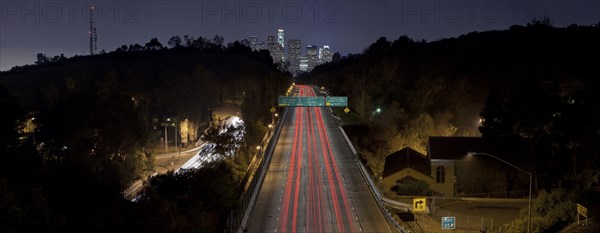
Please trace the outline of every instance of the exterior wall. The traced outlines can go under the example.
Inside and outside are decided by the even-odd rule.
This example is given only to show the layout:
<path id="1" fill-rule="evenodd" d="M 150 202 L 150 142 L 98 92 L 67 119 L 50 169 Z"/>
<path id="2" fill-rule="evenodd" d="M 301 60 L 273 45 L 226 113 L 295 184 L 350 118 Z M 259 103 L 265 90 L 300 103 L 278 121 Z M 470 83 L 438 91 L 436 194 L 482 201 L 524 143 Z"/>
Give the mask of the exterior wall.
<path id="1" fill-rule="evenodd" d="M 382 183 L 382 187 L 384 192 L 390 192 L 392 187 L 396 185 L 396 181 L 400 179 L 404 178 L 408 176 L 412 177 L 418 180 L 421 180 L 426 182 L 431 186 L 434 182 L 434 180 L 430 177 L 419 172 L 411 168 L 406 168 L 402 170 L 384 178 L 383 177 Z"/>
<path id="2" fill-rule="evenodd" d="M 430 186 L 432 190 L 439 193 L 443 193 L 444 196 L 452 197 L 455 196 L 455 185 L 457 182 L 457 178 L 455 175 L 455 162 L 452 160 L 437 160 L 431 159 L 431 173 L 433 178 L 433 182 Z M 438 173 L 437 171 L 438 167 L 443 167 L 445 172 L 444 173 L 444 179 L 442 183 L 438 183 Z"/>

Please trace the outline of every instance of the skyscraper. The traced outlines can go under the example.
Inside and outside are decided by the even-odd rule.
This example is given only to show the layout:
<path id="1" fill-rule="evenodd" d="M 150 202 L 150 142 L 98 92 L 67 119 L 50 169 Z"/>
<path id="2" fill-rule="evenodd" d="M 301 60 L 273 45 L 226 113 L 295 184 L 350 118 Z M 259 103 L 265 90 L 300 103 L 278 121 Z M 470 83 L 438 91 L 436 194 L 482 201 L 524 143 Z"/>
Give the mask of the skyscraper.
<path id="1" fill-rule="evenodd" d="M 254 51 L 258 51 L 264 49 L 264 42 L 260 41 L 259 41 L 257 36 L 250 36 L 248 37 L 249 47 Z"/>
<path id="2" fill-rule="evenodd" d="M 301 40 L 297 39 L 292 39 L 288 40 L 288 57 L 289 65 L 288 70 L 291 74 L 295 76 L 299 74 L 300 68 L 301 44 Z"/>
<path id="3" fill-rule="evenodd" d="M 329 45 L 324 45 L 322 49 L 321 56 L 321 63 L 327 63 L 332 61 L 332 57 L 333 55 L 330 49 Z"/>
<path id="4" fill-rule="evenodd" d="M 282 62 L 281 58 L 280 49 L 281 46 L 277 43 L 277 41 L 276 37 L 271 35 L 267 37 L 267 43 L 268 49 L 272 58 L 274 63 L 280 63 Z"/>
<path id="5" fill-rule="evenodd" d="M 309 72 L 310 70 L 308 68 L 308 60 L 306 56 L 301 56 L 299 62 L 299 71 L 302 72 Z"/>
<path id="6" fill-rule="evenodd" d="M 284 47 L 285 43 L 284 34 L 284 30 L 282 29 L 278 29 L 278 41 L 277 39 L 278 44 L 282 47 Z"/>
<path id="7" fill-rule="evenodd" d="M 268 39 L 268 46 L 271 56 L 273 59 L 274 63 L 277 63 L 282 64 L 285 62 L 284 43 L 285 43 L 284 38 L 284 33 L 283 29 L 279 29 L 278 32 L 277 39 L 273 36 L 269 36 Z"/>
<path id="8" fill-rule="evenodd" d="M 319 61 L 318 52 L 319 48 L 317 46 L 313 45 L 308 45 L 307 47 L 307 51 L 306 56 L 308 60 L 308 71 L 310 71 L 320 63 L 318 63 Z"/>

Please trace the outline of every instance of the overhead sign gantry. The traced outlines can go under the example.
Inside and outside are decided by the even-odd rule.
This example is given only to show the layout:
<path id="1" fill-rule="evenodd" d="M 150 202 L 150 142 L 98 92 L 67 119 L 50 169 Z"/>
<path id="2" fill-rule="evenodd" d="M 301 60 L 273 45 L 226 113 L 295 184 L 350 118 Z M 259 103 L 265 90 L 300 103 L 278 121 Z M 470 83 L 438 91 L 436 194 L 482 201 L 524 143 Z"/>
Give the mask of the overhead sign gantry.
<path id="1" fill-rule="evenodd" d="M 344 96 L 331 96 L 323 97 L 325 96 L 311 97 L 287 96 L 280 96 L 278 99 L 278 106 L 281 107 L 348 107 L 348 97 Z"/>

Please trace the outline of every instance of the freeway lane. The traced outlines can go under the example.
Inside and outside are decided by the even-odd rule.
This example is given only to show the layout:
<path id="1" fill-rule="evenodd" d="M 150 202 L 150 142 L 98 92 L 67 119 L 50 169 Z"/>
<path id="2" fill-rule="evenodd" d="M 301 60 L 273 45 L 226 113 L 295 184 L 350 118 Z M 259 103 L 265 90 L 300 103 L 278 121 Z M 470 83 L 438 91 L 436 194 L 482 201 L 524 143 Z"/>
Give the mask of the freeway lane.
<path id="1" fill-rule="evenodd" d="M 268 172 L 245 230 L 249 232 L 391 232 L 390 228 L 378 208 L 356 166 L 353 155 L 333 120 L 329 108 L 311 107 L 298 107 L 289 109 L 284 120 L 280 138 L 277 143 Z M 306 96 L 315 96 L 314 90 L 307 86 L 297 86 L 297 95 Z"/>

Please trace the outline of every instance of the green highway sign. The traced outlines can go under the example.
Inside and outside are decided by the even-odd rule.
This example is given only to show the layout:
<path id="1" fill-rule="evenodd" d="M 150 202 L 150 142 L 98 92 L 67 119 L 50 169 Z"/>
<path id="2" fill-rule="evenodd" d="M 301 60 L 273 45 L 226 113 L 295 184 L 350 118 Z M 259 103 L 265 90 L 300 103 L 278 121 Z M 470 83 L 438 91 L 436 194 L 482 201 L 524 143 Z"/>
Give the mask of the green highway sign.
<path id="1" fill-rule="evenodd" d="M 301 100 L 297 97 L 288 97 L 280 96 L 278 99 L 278 106 L 282 107 L 291 106 L 298 106 L 300 101 Z"/>
<path id="2" fill-rule="evenodd" d="M 290 97 L 284 97 L 282 96 L 278 98 L 278 106 L 283 107 L 303 107 L 301 106 L 310 107 L 320 107 L 325 106 L 325 98 L 323 97 L 300 97 L 296 96 Z"/>
<path id="3" fill-rule="evenodd" d="M 321 97 L 300 97 L 301 99 L 301 106 L 312 106 L 310 107 L 317 106 L 324 106 L 325 104 L 325 98 Z"/>
<path id="4" fill-rule="evenodd" d="M 325 102 L 325 106 L 338 107 L 346 107 L 348 104 L 348 97 L 346 96 L 327 96 Z"/>
<path id="5" fill-rule="evenodd" d="M 321 96 L 313 97 L 304 97 L 292 96 L 288 97 L 284 96 L 280 96 L 278 99 L 278 106 L 281 107 L 321 107 L 328 106 L 335 107 L 347 107 L 347 97 L 325 97 Z"/>

